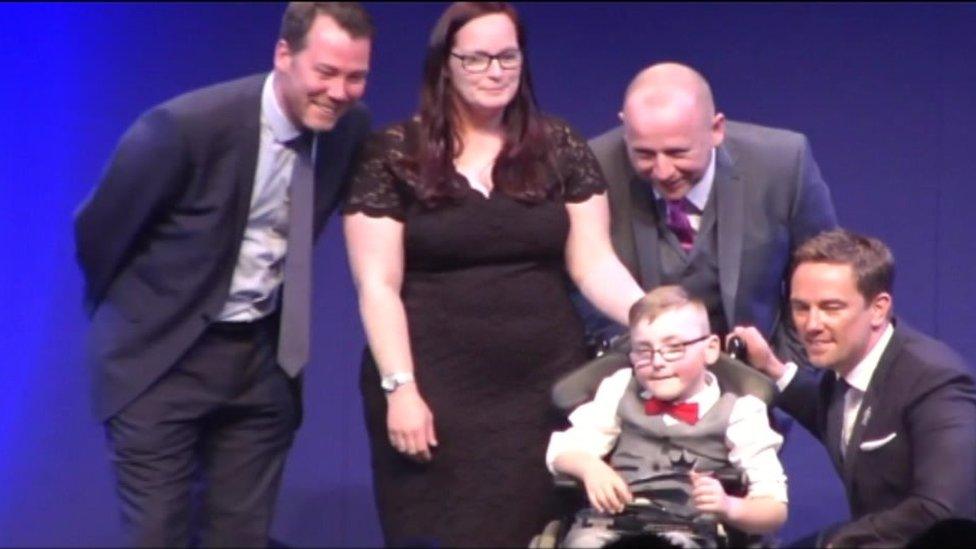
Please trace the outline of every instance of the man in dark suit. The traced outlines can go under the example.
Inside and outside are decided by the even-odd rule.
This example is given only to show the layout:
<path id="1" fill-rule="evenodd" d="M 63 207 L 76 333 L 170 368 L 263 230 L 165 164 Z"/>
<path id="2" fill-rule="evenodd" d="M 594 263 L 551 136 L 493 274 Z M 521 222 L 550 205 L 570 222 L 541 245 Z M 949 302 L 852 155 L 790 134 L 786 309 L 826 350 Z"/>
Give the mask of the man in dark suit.
<path id="1" fill-rule="evenodd" d="M 837 547 L 876 546 L 902 546 L 940 521 L 952 518 L 976 519 L 976 383 L 962 358 L 947 346 L 892 319 L 894 263 L 890 252 L 882 242 L 835 228 L 809 240 L 794 252 L 790 304 L 793 320 L 812 364 L 826 371 L 816 373 L 779 361 L 755 327 L 736 327 L 732 332 L 746 340 L 750 363 L 775 381 L 781 392 L 775 402 L 823 442 L 843 482 L 853 521 L 822 532 L 819 544 Z"/>
<path id="2" fill-rule="evenodd" d="M 824 229 L 837 226 L 830 195 L 804 136 L 794 132 L 729 121 L 716 111 L 708 82 L 692 68 L 674 63 L 661 63 L 646 68 L 629 84 L 620 117 L 624 125 L 589 141 L 608 181 L 614 250 L 646 291 L 663 284 L 679 284 L 706 303 L 713 329 L 722 335 L 737 322 L 755 324 L 781 348 L 799 352 L 799 346 L 782 319 L 783 284 L 790 252 L 806 239 Z M 600 329 L 594 313 L 586 311 L 590 332 Z"/>
<path id="3" fill-rule="evenodd" d="M 78 259 L 85 278 L 85 307 L 91 318 L 90 347 L 93 360 L 96 412 L 105 425 L 123 507 L 123 522 L 133 546 L 184 546 L 195 541 L 208 546 L 267 546 L 272 512 L 287 452 L 301 419 L 300 372 L 308 357 L 312 241 L 341 197 L 344 181 L 369 126 L 368 114 L 358 102 L 365 89 L 374 26 L 361 5 L 337 3 L 291 3 L 285 10 L 272 71 L 195 90 L 148 110 L 123 136 L 100 183 L 76 213 L 75 226 Z M 201 484 L 204 491 L 198 517 L 191 517 L 191 495 Z"/>

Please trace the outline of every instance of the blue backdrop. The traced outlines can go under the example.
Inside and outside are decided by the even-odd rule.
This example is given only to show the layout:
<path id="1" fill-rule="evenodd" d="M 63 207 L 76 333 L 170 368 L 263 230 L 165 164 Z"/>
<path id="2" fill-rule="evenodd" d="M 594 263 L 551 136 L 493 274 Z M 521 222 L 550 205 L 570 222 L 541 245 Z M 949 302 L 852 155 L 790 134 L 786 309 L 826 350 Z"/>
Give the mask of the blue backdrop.
<path id="1" fill-rule="evenodd" d="M 529 32 L 529 55 L 542 108 L 567 119 L 589 137 L 615 125 L 623 87 L 638 69 L 657 60 L 679 60 L 697 67 L 711 80 L 719 107 L 728 117 L 806 132 L 833 194 L 841 224 L 885 239 L 897 258 L 896 309 L 901 317 L 970 356 L 976 352 L 976 237 L 969 205 L 976 202 L 970 175 L 976 118 L 976 5 L 918 4 L 586 4 L 528 3 L 518 5 Z M 0 545 L 119 545 L 118 511 L 102 432 L 90 413 L 88 373 L 81 358 L 85 320 L 80 307 L 81 281 L 73 256 L 71 212 L 95 184 L 120 135 L 141 111 L 182 91 L 240 75 L 270 69 L 281 4 L 54 5 L 0 5 L 0 66 L 3 70 L 0 154 L 0 249 L 5 250 L 0 291 L 12 321 L 0 335 Z M 306 417 L 288 465 L 273 534 L 289 545 L 377 545 L 379 541 L 356 378 L 363 338 L 337 223 L 331 223 L 316 252 L 315 347 L 305 386 Z M 409 115 L 416 104 L 421 61 L 429 30 L 444 4 L 368 4 L 378 28 L 367 99 L 378 127 Z M 846 515 L 846 505 L 823 449 L 796 428 L 783 455 L 790 475 L 791 516 L 782 536 L 788 540 Z"/>

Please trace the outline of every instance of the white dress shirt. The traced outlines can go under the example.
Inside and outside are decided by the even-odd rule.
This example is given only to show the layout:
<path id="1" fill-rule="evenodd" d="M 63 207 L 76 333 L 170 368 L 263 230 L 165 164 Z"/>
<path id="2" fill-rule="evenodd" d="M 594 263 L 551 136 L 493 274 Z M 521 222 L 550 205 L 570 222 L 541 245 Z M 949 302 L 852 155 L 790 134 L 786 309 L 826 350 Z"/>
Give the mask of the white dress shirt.
<path id="1" fill-rule="evenodd" d="M 846 455 L 846 448 L 870 381 L 879 363 L 881 356 L 888 345 L 893 334 L 894 327 L 889 323 L 879 339 L 857 365 L 843 377 L 850 387 L 844 397 L 843 422 L 841 434 L 841 453 Z M 784 374 L 776 382 L 777 388 L 781 391 L 787 387 L 794 377 L 798 368 L 794 362 L 787 362 Z M 864 422 L 868 421 L 869 417 L 865 416 Z M 842 377 L 834 373 L 837 378 Z"/>
<path id="2" fill-rule="evenodd" d="M 748 480 L 748 497 L 771 497 L 782 502 L 787 502 L 786 476 L 776 453 L 782 444 L 783 438 L 769 426 L 766 404 L 752 395 L 738 398 L 733 405 L 725 438 L 731 464 L 745 472 Z M 576 408 L 568 417 L 572 426 L 568 430 L 553 432 L 547 449 L 546 462 L 549 470 L 555 474 L 553 463 L 560 454 L 569 451 L 585 452 L 602 459 L 612 450 L 621 431 L 617 408 L 633 376 L 633 371 L 630 367 L 619 370 L 602 381 L 593 400 Z M 721 393 L 714 375 L 706 371 L 706 386 L 685 402 L 698 403 L 699 415 L 704 415 L 719 400 Z M 665 413 L 661 418 L 666 426 L 673 426 L 680 421 Z"/>
<path id="3" fill-rule="evenodd" d="M 288 204 L 288 190 L 296 153 L 284 144 L 302 133 L 285 115 L 274 92 L 272 71 L 265 80 L 261 96 L 260 141 L 249 214 L 231 284 L 228 298 L 217 319 L 221 321 L 252 321 L 268 315 L 277 308 L 283 274 L 284 259 L 287 248 Z"/>

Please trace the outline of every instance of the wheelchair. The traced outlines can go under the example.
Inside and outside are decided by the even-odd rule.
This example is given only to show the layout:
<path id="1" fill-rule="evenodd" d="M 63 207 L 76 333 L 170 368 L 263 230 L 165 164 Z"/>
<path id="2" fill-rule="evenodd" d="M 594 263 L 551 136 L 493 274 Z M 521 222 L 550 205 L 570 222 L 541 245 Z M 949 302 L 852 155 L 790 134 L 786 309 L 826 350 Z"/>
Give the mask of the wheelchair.
<path id="1" fill-rule="evenodd" d="M 671 503 L 666 494 L 642 491 L 639 485 L 651 478 L 641 478 L 631 483 L 631 490 L 635 497 L 634 502 L 626 506 L 623 512 L 615 515 L 605 515 L 588 508 L 563 518 L 550 521 L 541 533 L 533 537 L 528 547 L 541 549 L 560 547 L 573 524 L 581 521 L 582 526 L 592 525 L 605 527 L 616 536 L 605 547 L 680 547 L 684 546 L 717 548 L 728 547 L 768 547 L 768 540 L 762 536 L 750 535 L 719 523 L 689 507 Z M 596 357 L 557 381 L 551 391 L 551 400 L 558 410 L 567 414 L 580 405 L 593 399 L 601 381 L 621 368 L 629 367 L 629 337 L 625 335 L 617 338 L 603 349 Z M 726 350 L 709 369 L 725 391 L 743 395 L 754 395 L 770 407 L 776 393 L 775 386 L 765 376 L 742 362 L 739 357 L 745 357 L 745 345 L 737 338 L 732 338 Z M 731 469 L 713 472 L 729 495 L 743 496 L 746 491 L 746 480 L 739 471 Z M 580 491 L 577 480 L 558 476 L 555 482 L 558 489 Z M 687 473 L 670 471 L 655 475 L 679 475 Z M 581 506 L 586 507 L 585 496 L 577 494 Z"/>

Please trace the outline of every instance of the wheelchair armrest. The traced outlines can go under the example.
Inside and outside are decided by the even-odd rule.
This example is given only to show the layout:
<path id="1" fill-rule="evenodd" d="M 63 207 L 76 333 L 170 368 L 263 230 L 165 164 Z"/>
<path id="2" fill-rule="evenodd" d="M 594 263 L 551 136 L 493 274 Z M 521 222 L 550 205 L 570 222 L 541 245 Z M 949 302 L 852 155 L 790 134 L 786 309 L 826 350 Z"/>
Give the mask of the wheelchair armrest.
<path id="1" fill-rule="evenodd" d="M 715 472 L 715 477 L 720 483 L 727 494 L 738 497 L 745 497 L 748 492 L 748 482 L 745 473 L 733 468 L 719 470 Z"/>
<path id="2" fill-rule="evenodd" d="M 727 494 L 740 497 L 744 497 L 748 490 L 748 485 L 745 473 L 734 468 L 726 468 L 713 471 L 713 475 L 722 485 Z M 554 484 L 557 488 L 564 489 L 582 489 L 583 485 L 581 481 L 572 476 L 561 473 L 555 473 L 553 479 Z"/>
<path id="3" fill-rule="evenodd" d="M 554 484 L 557 488 L 566 489 L 581 489 L 583 485 L 579 480 L 574 477 L 561 473 L 556 473 L 553 478 Z"/>
<path id="4" fill-rule="evenodd" d="M 553 386 L 551 393 L 551 400 L 556 407 L 565 413 L 569 413 L 578 406 L 593 399 L 600 382 L 607 377 L 620 369 L 630 367 L 629 359 L 625 353 L 611 351 L 587 362 L 579 368 L 561 377 Z"/>
<path id="5" fill-rule="evenodd" d="M 716 363 L 708 367 L 715 376 L 720 385 L 724 390 L 741 395 L 753 395 L 763 401 L 767 406 L 771 406 L 777 391 L 772 380 L 745 363 L 726 354 L 722 353 Z"/>

